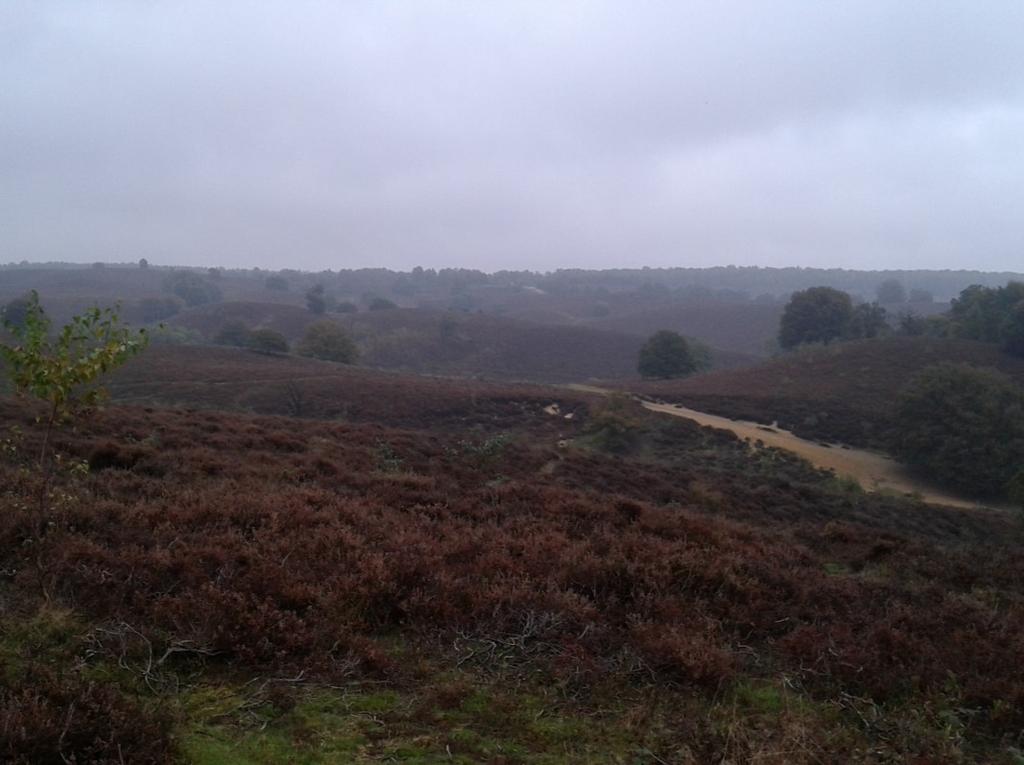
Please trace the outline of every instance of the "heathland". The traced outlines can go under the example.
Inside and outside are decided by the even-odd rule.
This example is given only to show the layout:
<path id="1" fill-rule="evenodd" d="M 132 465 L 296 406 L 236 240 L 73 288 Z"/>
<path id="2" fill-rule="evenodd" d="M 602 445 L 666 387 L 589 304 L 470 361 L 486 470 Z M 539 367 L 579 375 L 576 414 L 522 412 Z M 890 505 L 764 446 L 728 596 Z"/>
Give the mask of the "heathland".
<path id="1" fill-rule="evenodd" d="M 122 314 L 135 323 L 164 324 L 148 349 L 106 378 L 108 404 L 56 430 L 54 477 L 44 485 L 35 467 L 43 436 L 34 404 L 7 394 L 0 400 L 0 758 L 13 762 L 408 763 L 1019 762 L 1024 748 L 1024 539 L 1017 514 L 1001 508 L 950 507 L 891 491 L 875 491 L 778 448 L 647 410 L 630 393 L 793 430 L 813 439 L 884 450 L 896 400 L 913 376 L 940 360 L 998 368 L 1020 384 L 1024 362 L 986 342 L 930 334 L 855 339 L 768 358 L 787 292 L 807 286 L 769 273 L 743 297 L 728 270 L 710 287 L 621 272 L 516 284 L 478 283 L 468 274 L 338 275 L 201 272 L 175 283 L 169 269 L 0 269 L 0 302 L 36 287 L 58 323 L 92 303 L 122 300 Z M 310 324 L 328 318 L 351 334 L 360 355 L 355 365 L 213 343 L 229 321 L 280 334 L 294 350 Z M 679 331 L 717 358 L 717 368 L 685 379 L 643 382 L 636 376 L 636 352 L 658 328 Z M 908 283 L 936 293 L 919 315 L 940 315 L 963 285 L 933 274 Z M 592 381 L 626 392 L 610 396 L 551 383 Z M 846 275 L 845 289 L 869 289 L 874 277 Z"/>

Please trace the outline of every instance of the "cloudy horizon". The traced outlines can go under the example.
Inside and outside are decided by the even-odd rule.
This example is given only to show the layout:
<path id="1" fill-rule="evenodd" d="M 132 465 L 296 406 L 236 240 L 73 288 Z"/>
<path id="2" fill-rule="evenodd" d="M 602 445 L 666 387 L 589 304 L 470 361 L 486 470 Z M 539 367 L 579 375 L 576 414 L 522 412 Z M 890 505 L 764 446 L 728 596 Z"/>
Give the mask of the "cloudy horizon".
<path id="1" fill-rule="evenodd" d="M 755 2 L 631 3 L 268 3 L 184 2 L 10 2 L 0 8 L 0 261 L 150 261 L 180 264 L 302 269 L 464 267 L 486 270 L 736 265 L 1020 271 L 1024 190 L 1024 6 L 1016 3 Z"/>

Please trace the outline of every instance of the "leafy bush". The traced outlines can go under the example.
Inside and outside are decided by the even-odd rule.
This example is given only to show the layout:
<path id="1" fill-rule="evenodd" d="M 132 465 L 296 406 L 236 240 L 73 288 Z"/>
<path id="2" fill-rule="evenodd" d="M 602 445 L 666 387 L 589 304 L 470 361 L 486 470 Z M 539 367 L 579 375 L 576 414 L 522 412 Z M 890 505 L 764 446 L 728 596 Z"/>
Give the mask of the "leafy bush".
<path id="1" fill-rule="evenodd" d="M 850 316 L 843 333 L 844 339 L 857 339 L 874 338 L 888 333 L 890 329 L 887 319 L 886 309 L 876 303 L 863 303 L 856 306 Z"/>
<path id="2" fill-rule="evenodd" d="M 1009 483 L 1024 462 L 1024 390 L 1010 378 L 994 370 L 979 369 L 960 364 L 944 363 L 927 368 L 911 381 L 898 400 L 893 426 L 892 449 L 901 460 L 922 470 L 939 482 L 959 490 L 981 495 L 996 496 L 1007 490 Z"/>
<path id="3" fill-rule="evenodd" d="M 959 298 L 953 301 L 949 315 L 957 336 L 969 339 L 1000 343 L 1008 353 L 1024 357 L 1024 282 L 1010 282 L 1003 287 L 991 288 L 974 285 L 962 291 Z"/>
<path id="4" fill-rule="evenodd" d="M 587 432 L 591 435 L 594 445 L 600 450 L 618 454 L 628 452 L 638 443 L 642 425 L 639 406 L 628 396 L 621 394 L 610 395 L 596 410 L 587 423 Z"/>
<path id="5" fill-rule="evenodd" d="M 252 331 L 249 335 L 248 347 L 258 352 L 275 354 L 278 353 L 288 353 L 289 349 L 289 345 L 287 340 L 280 332 L 267 328 L 260 328 Z"/>
<path id="6" fill-rule="evenodd" d="M 297 351 L 300 355 L 347 364 L 353 363 L 358 358 L 358 351 L 353 340 L 341 326 L 329 320 L 323 320 L 311 324 L 307 329 Z"/>
<path id="7" fill-rule="evenodd" d="M 699 370 L 702 366 L 702 360 L 693 350 L 685 337 L 676 332 L 661 330 L 650 337 L 639 351 L 638 370 L 643 377 L 666 379 L 683 377 Z"/>
<path id="8" fill-rule="evenodd" d="M 781 348 L 790 349 L 802 344 L 818 342 L 826 343 L 844 336 L 853 314 L 853 304 L 848 294 L 830 287 L 813 287 L 794 293 L 785 308 L 781 320 L 778 339 Z"/>

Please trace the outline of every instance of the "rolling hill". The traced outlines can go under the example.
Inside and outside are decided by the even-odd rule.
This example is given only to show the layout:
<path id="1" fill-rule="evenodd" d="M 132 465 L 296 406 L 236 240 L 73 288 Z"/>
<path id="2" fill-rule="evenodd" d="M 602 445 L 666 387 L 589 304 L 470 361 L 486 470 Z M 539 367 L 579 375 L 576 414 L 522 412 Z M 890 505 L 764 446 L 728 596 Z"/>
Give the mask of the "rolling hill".
<path id="1" fill-rule="evenodd" d="M 317 316 L 300 307 L 275 303 L 225 302 L 189 309 L 168 320 L 169 325 L 185 327 L 211 339 L 227 321 L 240 321 L 250 327 L 269 327 L 296 342 L 310 323 L 320 319 L 332 320 L 349 330 L 361 350 L 361 365 L 419 373 L 556 383 L 635 376 L 638 351 L 645 337 L 582 326 L 548 325 L 476 313 L 455 312 L 432 309 L 397 309 Z M 752 358 L 739 353 L 715 350 L 712 357 L 718 367 L 729 368 L 753 362 Z"/>

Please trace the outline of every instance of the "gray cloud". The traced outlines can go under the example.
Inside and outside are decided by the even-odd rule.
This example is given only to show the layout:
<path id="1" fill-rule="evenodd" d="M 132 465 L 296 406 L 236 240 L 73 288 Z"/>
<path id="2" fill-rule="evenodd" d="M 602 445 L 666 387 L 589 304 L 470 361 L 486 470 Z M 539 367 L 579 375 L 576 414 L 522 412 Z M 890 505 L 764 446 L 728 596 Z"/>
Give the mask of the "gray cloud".
<path id="1" fill-rule="evenodd" d="M 807 2 L 566 3 L 57 2 L 0 5 L 0 261 L 97 259 L 320 269 L 365 266 L 459 265 L 486 269 L 721 264 L 1020 269 L 1024 194 L 1024 6 L 1017 2 Z"/>

